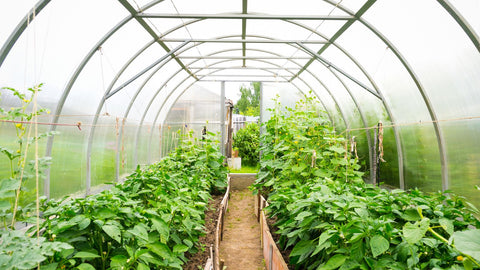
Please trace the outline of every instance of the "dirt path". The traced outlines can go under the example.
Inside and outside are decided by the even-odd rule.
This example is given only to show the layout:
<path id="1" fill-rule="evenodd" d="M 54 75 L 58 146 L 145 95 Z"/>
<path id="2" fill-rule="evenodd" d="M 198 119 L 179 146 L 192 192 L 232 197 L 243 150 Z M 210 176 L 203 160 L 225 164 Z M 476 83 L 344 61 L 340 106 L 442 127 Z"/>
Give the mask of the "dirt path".
<path id="1" fill-rule="evenodd" d="M 234 190 L 231 193 L 228 210 L 226 216 L 224 228 L 224 236 L 220 248 L 220 258 L 225 261 L 226 270 L 258 270 L 265 269 L 262 252 L 260 238 L 260 226 L 254 214 L 254 197 L 249 189 Z"/>

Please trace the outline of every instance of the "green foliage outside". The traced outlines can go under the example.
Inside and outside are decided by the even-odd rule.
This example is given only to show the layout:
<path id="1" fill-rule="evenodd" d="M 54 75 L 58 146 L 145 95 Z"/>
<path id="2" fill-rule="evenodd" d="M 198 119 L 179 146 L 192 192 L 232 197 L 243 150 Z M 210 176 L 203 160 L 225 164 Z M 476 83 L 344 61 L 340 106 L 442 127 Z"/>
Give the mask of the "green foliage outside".
<path id="1" fill-rule="evenodd" d="M 239 150 L 239 155 L 242 159 L 242 164 L 255 167 L 259 161 L 259 140 L 260 134 L 259 125 L 256 123 L 248 123 L 245 127 L 237 131 L 233 138 L 233 148 Z"/>
<path id="2" fill-rule="evenodd" d="M 245 166 L 241 165 L 243 166 L 238 170 L 230 169 L 229 172 L 232 173 L 257 173 L 259 171 L 259 167 L 258 166 L 254 167 L 250 166 Z"/>
<path id="3" fill-rule="evenodd" d="M 42 269 L 181 269 L 186 260 L 186 253 L 195 253 L 200 247 L 196 244 L 200 236 L 204 234 L 204 214 L 212 193 L 223 192 L 226 187 L 226 168 L 222 165 L 224 157 L 218 151 L 218 142 L 213 140 L 211 132 L 205 141 L 199 141 L 187 135 L 176 149 L 158 163 L 142 169 L 138 168 L 124 183 L 115 185 L 112 189 L 85 198 L 54 200 L 42 203 L 43 220 L 39 230 L 43 233 L 41 240 L 47 243 L 58 243 L 62 245 L 41 255 L 33 250 L 31 256 L 36 259 L 34 268 L 37 262 L 42 264 Z M 30 254 L 21 258 L 15 254 L 22 254 L 21 244 L 17 243 L 18 236 L 2 234 L 2 238 L 6 237 L 9 243 L 13 242 L 9 249 L 0 249 L 0 269 L 12 269 L 30 260 Z M 38 233 L 34 227 L 29 230 L 30 235 Z M 11 261 L 12 255 L 18 261 Z"/>
<path id="4" fill-rule="evenodd" d="M 240 98 L 237 102 L 235 106 L 240 114 L 248 116 L 260 116 L 260 82 L 252 82 L 250 87 L 242 86 L 240 89 Z"/>
<path id="5" fill-rule="evenodd" d="M 279 102 L 271 111 L 273 116 L 265 125 L 266 132 L 262 136 L 262 151 L 261 168 L 254 188 L 265 195 L 270 205 L 265 209 L 270 217 L 276 220 L 275 226 L 280 237 L 278 243 L 281 249 L 290 249 L 290 263 L 298 269 L 478 269 L 480 265 L 480 229 L 480 221 L 474 217 L 480 214 L 476 208 L 461 197 L 453 194 L 440 192 L 428 194 L 415 189 L 407 191 L 381 189 L 363 182 L 358 161 L 347 152 L 348 144 L 344 138 L 336 134 L 324 114 L 318 111 L 318 102 L 310 97 L 297 103 L 295 108 L 281 109 Z"/>

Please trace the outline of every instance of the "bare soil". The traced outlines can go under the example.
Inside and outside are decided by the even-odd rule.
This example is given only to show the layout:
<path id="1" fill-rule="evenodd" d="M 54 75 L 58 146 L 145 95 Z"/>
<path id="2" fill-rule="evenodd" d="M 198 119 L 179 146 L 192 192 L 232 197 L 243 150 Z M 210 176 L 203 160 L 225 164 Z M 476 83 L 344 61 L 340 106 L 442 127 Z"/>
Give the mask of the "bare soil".
<path id="1" fill-rule="evenodd" d="M 225 262 L 226 270 L 254 270 L 265 269 L 261 246 L 260 233 L 260 226 L 254 213 L 254 197 L 248 189 L 233 190 L 230 197 L 228 210 L 226 216 L 224 227 L 224 233 L 223 240 L 220 245 L 220 258 Z"/>
<path id="2" fill-rule="evenodd" d="M 215 242 L 215 234 L 216 226 L 218 218 L 220 211 L 219 207 L 224 195 L 213 195 L 210 201 L 208 206 L 208 210 L 205 214 L 205 235 L 200 237 L 199 242 L 197 242 L 200 251 L 194 254 L 187 254 L 187 264 L 183 265 L 183 269 L 188 270 L 194 270 L 203 269 L 207 260 L 210 255 L 210 246 L 213 246 Z"/>

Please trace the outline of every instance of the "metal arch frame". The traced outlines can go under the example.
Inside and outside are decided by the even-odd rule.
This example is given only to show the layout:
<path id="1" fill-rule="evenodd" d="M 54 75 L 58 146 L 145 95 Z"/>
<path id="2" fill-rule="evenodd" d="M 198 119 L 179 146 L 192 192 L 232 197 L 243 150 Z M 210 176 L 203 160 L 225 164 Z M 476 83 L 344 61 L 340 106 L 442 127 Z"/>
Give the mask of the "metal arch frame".
<path id="1" fill-rule="evenodd" d="M 41 12 L 46 5 L 48 5 L 51 0 L 39 0 L 34 6 L 27 14 L 19 23 L 9 36 L 0 50 L 0 67 L 1 67 L 5 59 L 9 53 L 12 47 L 14 46 L 18 39 L 31 21 Z"/>
<path id="2" fill-rule="evenodd" d="M 366 90 L 376 97 L 380 99 L 380 97 L 376 91 L 374 91 L 367 86 L 362 83 L 357 79 L 327 60 L 321 57 L 320 58 L 313 56 L 315 57 L 309 58 L 306 59 L 316 59 L 320 61 L 323 65 L 327 65 L 330 66 L 338 71 L 358 85 L 362 88 Z M 263 38 L 263 39 L 275 41 L 276 39 L 270 37 L 258 35 L 248 35 L 248 37 L 252 37 Z M 294 46 L 297 45 L 298 47 L 298 42 L 293 42 L 293 41 L 290 43 L 284 43 L 284 45 L 287 45 L 292 46 L 298 49 L 302 49 Z M 215 39 L 223 39 L 231 37 L 237 37 L 240 35 L 227 35 L 229 36 L 224 36 L 218 37 Z M 204 43 L 206 43 L 206 41 L 204 42 L 200 42 L 195 45 L 200 45 Z M 195 59 L 199 58 L 202 58 L 202 56 L 197 56 L 199 57 L 190 57 Z M 286 57 L 287 60 L 294 59 L 293 57 Z M 295 75 L 297 76 L 293 76 L 290 80 L 291 81 L 299 75 Z M 229 57 L 227 57 L 217 57 L 220 59 L 225 59 Z M 307 51 L 306 54 L 312 55 L 311 54 L 311 53 Z M 185 57 L 179 56 L 179 58 L 187 58 Z M 242 57 L 241 56 L 240 60 L 244 58 Z M 288 22 L 290 21 L 285 21 Z M 301 50 L 304 51 L 306 50 Z M 260 58 L 262 57 L 257 57 Z"/>
<path id="3" fill-rule="evenodd" d="M 357 100 L 350 89 L 343 80 L 337 73 L 332 71 L 330 65 L 328 65 L 322 61 L 318 61 L 322 64 L 331 72 L 344 87 L 354 103 L 358 110 L 362 121 L 366 130 L 367 143 L 369 151 L 369 165 L 371 180 L 372 183 L 376 183 L 374 178 L 375 174 L 374 169 L 374 159 L 372 150 L 371 150 L 373 145 L 371 135 L 370 129 L 368 129 L 368 123 L 366 119 L 362 109 Z M 296 44 L 305 50 L 310 52 L 314 57 L 319 57 L 319 55 L 300 44 Z M 379 96 L 374 95 L 377 97 Z"/>
<path id="4" fill-rule="evenodd" d="M 434 130 L 436 134 L 442 170 L 442 190 L 447 190 L 449 187 L 449 173 L 447 151 L 443 134 L 438 122 L 438 118 L 431 102 L 425 90 L 418 77 L 410 65 L 407 61 L 399 51 L 382 33 L 369 23 L 365 20 L 360 17 L 356 20 L 360 22 L 371 31 L 387 45 L 390 49 L 395 54 L 397 58 L 402 64 L 407 71 L 414 82 L 424 101 L 433 123 Z M 346 8 L 342 4 L 334 3 L 330 0 L 322 0 L 325 2 L 335 6 L 350 15 L 354 13 Z"/>
<path id="5" fill-rule="evenodd" d="M 377 1 L 375 0 L 367 0 L 362 6 L 354 15 L 351 11 L 351 13 L 346 13 L 352 16 L 357 20 L 359 20 L 364 13 Z M 354 20 L 349 20 L 337 31 L 336 32 L 330 39 L 331 42 L 334 42 L 356 21 Z M 314 60 L 314 58 L 311 59 L 311 60 L 307 62 L 304 66 L 292 79 L 292 80 L 303 72 Z M 330 45 L 331 44 L 326 44 L 320 48 L 316 54 L 321 55 Z M 341 5 L 341 3 L 335 3 L 334 7 L 342 6 Z"/>
<path id="6" fill-rule="evenodd" d="M 76 69 L 70 78 L 57 104 L 56 110 L 51 123 L 58 123 L 59 118 L 65 102 L 76 80 L 83 69 L 98 49 L 104 43 L 115 33 L 124 25 L 130 21 L 134 16 L 130 15 L 121 20 L 121 21 L 106 33 L 92 48 L 89 53 L 85 56 Z M 50 196 L 50 169 L 46 169 L 46 178 L 44 182 L 44 192 L 46 197 L 49 198 Z M 47 140 L 46 152 L 46 156 L 51 156 L 54 136 L 50 136 Z M 141 9 L 147 9 L 165 0 L 154 0 L 146 5 Z M 52 125 L 49 131 L 56 131 L 56 125 Z"/>
<path id="7" fill-rule="evenodd" d="M 392 115 L 389 107 L 379 89 L 363 67 L 356 61 L 357 60 L 337 44 L 315 30 L 296 22 L 288 20 L 283 21 L 296 25 L 316 34 L 324 39 L 338 48 L 358 67 L 371 83 L 378 94 L 379 95 L 374 94 L 370 89 L 365 87 L 363 84 L 359 84 L 358 81 L 353 80 L 363 88 L 375 95 L 376 97 L 381 99 L 390 118 L 394 123 L 395 121 Z M 404 188 L 403 163 L 403 152 L 401 147 L 401 143 L 397 129 L 394 126 L 394 132 L 396 143 L 398 159 L 399 169 L 399 183 L 400 187 Z M 369 150 L 371 145 L 368 141 L 372 141 L 367 133 L 367 143 L 369 143 Z M 197 22 L 204 19 L 197 20 L 193 20 L 187 23 L 189 24 Z M 359 110 L 361 110 L 356 99 L 354 102 Z M 340 72 L 348 77 L 348 74 L 346 74 L 337 68 Z M 353 95 L 349 93 L 353 100 L 355 99 Z M 371 158 L 371 151 L 369 151 L 369 155 Z M 242 34 L 242 39 L 246 38 Z M 332 64 L 327 61 L 327 65 Z M 364 125 L 367 125 L 366 121 L 364 121 Z M 336 102 L 340 110 L 341 109 L 337 102 Z M 332 72 L 335 76 L 337 75 Z M 333 97 L 331 93 L 329 94 Z M 369 133 L 369 131 L 366 132 Z M 372 160 L 372 158 L 369 159 Z"/>
<path id="8" fill-rule="evenodd" d="M 335 69 L 352 80 L 363 88 L 382 100 L 392 122 L 394 122 L 392 115 L 389 113 L 390 111 L 384 100 L 383 96 L 380 96 L 364 85 L 354 78 L 350 76 L 340 69 L 338 67 L 334 66 Z M 356 64 L 367 77 L 374 87 L 377 93 L 379 92 L 378 88 L 373 81 L 367 74 L 366 72 L 351 55 L 348 55 L 344 50 L 340 50 L 343 52 Z M 334 43 L 330 40 L 316 31 L 304 26 L 299 23 L 293 22 L 289 20 L 283 20 L 303 28 L 320 36 L 329 42 Z M 400 187 L 404 186 L 403 185 L 403 157 L 398 159 L 399 165 L 399 175 Z M 399 141 L 396 135 L 397 155 L 403 156 L 401 145 L 399 148 Z M 322 58 L 320 59 L 324 62 L 322 64 L 329 66 L 333 66 L 331 63 Z M 191 21 L 187 23 L 189 24 L 197 22 L 207 18 L 201 18 L 199 19 Z M 181 25 L 171 30 L 170 33 L 184 26 Z M 353 100 L 359 111 L 361 110 L 356 100 Z M 370 144 L 371 139 L 367 133 L 368 142 L 370 149 L 371 142 Z M 347 90 L 352 99 L 355 99 L 353 95 Z M 364 125 L 368 125 L 367 124 L 364 118 L 362 118 Z M 341 111 L 341 108 L 336 100 L 335 101 Z M 242 34 L 242 39 L 246 38 Z M 333 94 L 329 93 L 333 99 Z M 337 75 L 330 70 L 335 76 Z M 393 134 L 397 135 L 397 131 Z M 370 152 L 370 160 L 372 160 Z M 335 47 L 339 45 L 334 44 Z M 344 120 L 345 120 L 344 114 L 343 116 Z"/>
<path id="9" fill-rule="evenodd" d="M 178 92 L 176 91 L 171 91 L 165 99 L 165 100 L 162 104 L 162 105 L 157 112 L 157 114 L 152 125 L 156 125 L 156 123 L 161 112 L 166 102 L 174 92 Z M 180 91 L 179 95 L 176 97 L 172 104 L 175 104 L 178 100 L 192 85 L 198 82 L 194 81 L 185 88 L 184 90 Z M 149 145 L 148 149 L 149 153 L 149 160 L 150 158 L 151 141 L 153 134 L 152 132 L 150 135 L 149 141 Z M 296 84 L 291 82 L 292 85 L 303 94 L 305 95 L 304 91 L 301 90 Z M 188 79 L 190 78 L 188 77 L 187 77 L 179 83 L 175 88 L 176 89 Z M 218 72 L 219 71 L 214 71 L 210 73 Z M 223 83 L 225 82 L 223 81 L 219 81 Z M 200 82 L 201 80 L 203 78 L 200 78 Z M 163 126 L 165 124 L 162 124 L 162 128 Z M 164 123 L 164 119 L 162 123 Z M 228 60 L 231 61 L 233 60 Z"/>
<path id="10" fill-rule="evenodd" d="M 170 19 L 227 19 L 266 20 L 292 19 L 297 20 L 335 20 L 346 21 L 355 20 L 355 16 L 335 15 L 284 15 L 276 15 L 257 13 L 232 13 L 204 14 L 179 14 L 157 13 L 148 13 L 140 12 L 142 13 L 137 13 L 135 17 L 140 18 L 147 18 Z"/>
<path id="11" fill-rule="evenodd" d="M 343 81 L 339 78 L 337 74 L 331 70 L 332 64 L 324 59 L 321 59 L 320 63 L 324 65 L 340 82 L 345 88 L 347 92 L 351 97 L 361 116 L 361 119 L 363 123 L 365 128 L 369 127 L 357 100 L 350 90 Z M 323 86 L 332 98 L 336 104 L 339 109 L 343 119 L 344 119 L 347 129 L 349 129 L 349 124 L 346 120 L 345 114 L 336 98 L 325 84 L 314 75 L 311 72 L 307 71 Z M 357 80 L 346 75 L 345 72 L 339 71 L 339 72 L 359 85 L 363 88 L 367 90 L 376 97 L 381 99 L 382 98 L 367 88 Z M 370 171 L 373 172 L 373 158 L 372 152 L 370 149 L 369 151 Z M 297 43 L 298 49 L 302 49 L 311 55 L 312 51 L 305 46 Z M 372 145 L 370 134 L 369 130 L 367 128 L 367 140 L 368 148 L 371 149 Z M 268 37 L 262 36 L 256 36 L 263 38 L 268 39 Z M 290 61 L 300 66 L 302 66 L 294 61 Z M 317 59 L 320 56 L 312 55 Z M 294 44 L 286 44 L 292 46 Z M 338 72 L 338 68 L 333 68 L 336 69 Z M 373 173 L 371 174 L 373 178 Z M 331 117 L 332 123 L 333 121 Z"/>
<path id="12" fill-rule="evenodd" d="M 450 14 L 462 27 L 462 28 L 467 34 L 475 45 L 478 50 L 479 48 L 478 36 L 474 39 L 472 39 L 472 33 L 475 34 L 475 32 L 469 30 L 471 30 L 471 29 L 467 27 L 467 29 L 464 27 L 469 25 L 467 24 L 456 10 L 453 10 L 453 15 L 451 8 L 454 7 L 450 5 L 446 6 L 450 2 L 441 0 L 437 0 Z M 8 53 L 7 51 L 5 54 L 5 44 L 4 46 L 0 52 L 4 55 L 1 56 L 5 57 Z M 49 2 L 51 1 L 49 0 L 41 0 L 37 3 L 45 3 L 45 5 Z M 24 30 L 18 31 L 17 29 L 16 33 L 23 31 Z M 12 44 L 13 45 L 9 46 L 8 50 L 14 45 Z M 40 11 L 41 10 L 37 10 L 37 15 Z M 0 65 L 2 64 L 3 58 L 1 62 L 0 60 Z M 9 37 L 9 40 L 11 40 L 11 37 Z"/>
<path id="13" fill-rule="evenodd" d="M 188 50 L 195 46 L 197 46 L 200 44 L 196 44 L 191 46 L 190 47 L 185 49 L 181 52 L 180 53 L 180 54 L 187 50 Z M 235 49 L 227 49 L 229 50 L 224 50 L 217 53 L 219 53 L 228 51 L 237 50 Z M 253 51 L 261 51 L 263 50 L 255 49 L 250 49 Z M 157 70 L 152 73 L 153 76 L 153 73 L 157 72 L 160 67 L 164 65 L 163 64 L 158 68 L 157 69 Z M 294 62 L 297 66 L 301 66 L 301 65 L 293 61 L 290 62 Z M 198 59 L 193 62 L 192 63 L 196 62 L 201 59 Z M 272 52 L 263 51 L 263 52 L 270 53 Z M 182 70 L 177 71 L 179 72 Z M 170 58 L 169 61 L 171 60 Z M 317 79 L 318 81 L 318 78 Z"/>
<path id="14" fill-rule="evenodd" d="M 137 153 L 139 134 L 140 131 L 147 113 L 149 109 L 156 97 L 166 84 L 172 79 L 179 73 L 183 70 L 181 68 L 174 73 L 170 76 L 170 77 L 157 91 L 150 100 L 150 101 L 145 110 L 140 121 L 140 123 L 136 133 L 135 140 L 135 144 L 134 163 L 138 163 L 137 160 L 138 155 Z M 131 101 L 128 107 L 124 117 L 127 117 L 130 109 L 139 93 L 150 79 L 156 74 L 156 72 L 162 68 L 164 64 L 168 63 L 171 59 L 170 59 L 166 62 L 165 62 L 154 71 L 149 76 L 139 88 L 134 96 Z M 189 65 L 193 64 L 201 60 L 197 59 L 188 64 Z M 197 45 L 192 45 L 189 49 L 195 46 Z"/>
<path id="15" fill-rule="evenodd" d="M 105 41 L 124 24 L 130 20 L 128 19 L 131 19 L 131 17 L 129 18 L 127 17 L 125 21 L 120 23 L 113 29 L 112 30 L 110 35 L 106 36 L 106 39 L 104 36 L 104 40 L 100 43 L 102 43 Z M 161 2 L 163 1 L 155 1 L 153 2 L 152 2 L 143 8 L 141 9 L 144 10 L 156 4 Z M 64 103 L 66 98 L 62 100 L 61 105 L 62 106 L 57 106 L 57 110 L 60 109 L 60 111 Z M 86 63 L 96 50 L 96 47 L 94 52 L 92 49 L 92 52 L 86 61 L 82 61 L 86 64 Z M 76 74 L 77 77 L 80 72 L 76 72 Z M 340 110 L 341 108 L 338 104 L 338 102 L 336 102 Z M 195 20 L 191 22 L 197 21 L 201 21 L 199 20 Z M 59 115 L 59 113 L 55 114 L 58 115 Z M 55 119 L 57 121 L 58 119 L 59 118 Z M 345 121 L 345 117 L 343 117 L 344 119 Z M 182 26 L 178 27 L 181 28 Z M 147 31 L 149 30 L 147 29 L 146 29 Z M 83 67 L 80 68 L 83 69 Z M 73 79 L 76 80 L 76 78 Z M 69 81 L 72 82 L 72 80 Z M 68 95 L 68 94 L 66 95 L 67 97 Z M 133 16 L 133 11 L 132 14 Z M 100 46 L 95 46 L 98 47 Z M 70 88 L 69 91 L 71 88 L 70 86 Z M 149 7 L 147 7 L 148 5 Z M 78 69 L 76 70 L 78 71 Z M 65 92 L 63 93 L 65 94 Z M 73 86 L 73 83 L 72 84 Z M 50 148 L 51 150 L 51 147 Z"/>
<path id="16" fill-rule="evenodd" d="M 344 119 L 346 125 L 348 128 L 348 122 L 346 122 L 346 119 L 341 106 L 338 103 L 338 102 L 325 85 L 313 74 L 309 71 L 308 71 L 327 91 L 334 101 L 339 109 L 343 119 Z M 166 83 L 167 83 L 180 72 L 182 71 L 180 70 L 179 70 L 171 76 L 159 89 L 159 92 L 163 87 Z M 327 108 L 319 96 L 319 99 L 326 111 L 329 116 L 330 120 L 334 123 L 333 119 L 329 113 Z M 147 112 L 146 111 L 150 109 L 149 108 L 153 102 L 153 98 L 150 103 L 147 106 L 146 110 L 140 124 L 140 126 L 143 124 L 144 118 Z M 252 60 L 254 61 L 258 61 L 273 65 L 279 67 L 279 65 L 274 64 L 264 60 Z M 215 64 L 222 63 L 230 61 L 234 61 L 236 60 L 226 59 L 213 64 Z M 221 53 L 227 51 L 240 50 L 238 49 L 227 49 L 229 50 L 224 50 L 214 53 Z M 200 60 L 201 59 L 197 59 L 190 63 L 189 65 L 194 63 Z M 310 87 L 308 83 L 304 82 L 303 79 L 301 79 L 303 83 Z M 138 141 L 136 141 L 136 145 L 135 149 L 139 148 L 138 147 Z M 139 131 L 138 129 L 136 138 L 138 138 Z M 154 99 L 158 94 L 158 90 L 157 93 L 154 95 Z M 301 65 L 295 62 L 294 62 L 296 65 L 301 66 Z M 252 50 L 259 50 L 257 49 L 249 49 Z M 271 52 L 264 51 L 264 52 L 271 53 Z M 318 94 L 316 94 L 317 96 L 318 98 Z M 285 71 L 289 72 L 288 70 Z"/>
<path id="17" fill-rule="evenodd" d="M 479 36 L 464 17 L 458 11 L 449 1 L 450 0 L 437 0 L 437 1 L 450 15 L 460 26 L 470 39 L 479 52 L 480 52 L 480 38 Z"/>
<path id="18" fill-rule="evenodd" d="M 355 57 L 354 57 L 345 49 L 341 45 L 334 41 L 334 42 L 328 41 L 334 46 L 338 49 L 354 63 L 360 70 L 368 80 L 379 95 L 386 112 L 392 123 L 396 123 L 395 117 L 394 117 L 390 107 L 385 98 L 382 90 L 378 86 L 375 81 L 372 77 L 366 70 L 358 61 Z M 399 173 L 399 188 L 404 189 L 405 188 L 404 175 L 404 170 L 402 142 L 400 138 L 399 132 L 395 124 L 392 128 L 394 133 L 394 137 L 396 142 L 397 154 Z M 298 22 L 288 21 L 288 22 L 296 25 L 310 31 L 315 34 L 327 40 L 328 38 L 316 30 L 309 27 Z"/>
<path id="19" fill-rule="evenodd" d="M 147 72 L 152 68 L 162 62 L 167 58 L 171 56 L 180 49 L 184 46 L 188 44 L 188 40 L 184 42 L 164 55 L 147 67 L 127 81 L 112 91 L 113 86 L 121 75 L 130 64 L 142 53 L 149 47 L 154 43 L 150 42 L 144 46 L 132 57 L 128 60 L 116 75 L 105 92 L 97 107 L 92 123 L 92 127 L 89 132 L 87 138 L 86 166 L 86 194 L 89 195 L 91 186 L 91 155 L 93 143 L 93 140 L 96 128 L 95 128 L 99 118 L 99 115 L 106 100 L 106 99 L 110 97 L 122 89 L 127 85 Z M 116 173 L 116 177 L 119 170 L 117 168 Z"/>
<path id="20" fill-rule="evenodd" d="M 154 100 L 164 86 L 173 78 L 180 72 L 183 70 L 179 69 L 177 72 L 173 73 L 169 79 L 159 88 L 150 101 L 146 108 L 136 133 L 135 146 L 135 153 L 134 158 L 136 161 L 137 157 L 137 151 L 138 145 L 139 133 L 143 124 L 144 119 L 146 116 L 147 112 L 152 104 Z M 237 49 L 231 49 L 227 50 L 223 50 L 215 53 L 222 53 L 222 52 L 234 50 L 239 50 Z M 188 64 L 189 65 L 193 64 L 199 61 L 201 59 L 197 59 Z M 261 61 L 270 64 L 274 65 L 274 64 L 267 61 L 258 60 L 256 61 Z M 327 113 L 328 113 L 328 109 L 327 108 L 320 99 Z M 152 72 L 152 76 L 161 68 L 159 67 L 156 71 Z M 232 61 L 234 60 L 224 60 L 220 62 Z M 333 122 L 332 118 L 331 117 L 329 113 L 329 116 Z M 132 99 L 131 103 L 135 101 Z M 142 86 L 145 85 L 146 81 Z M 337 106 L 340 108 L 339 104 Z M 196 46 L 198 45 L 194 45 L 192 46 Z M 137 162 L 135 161 L 135 163 L 139 163 Z M 299 65 L 298 62 L 297 65 Z M 136 94 L 135 97 L 137 96 Z"/>
<path id="21" fill-rule="evenodd" d="M 118 1 L 126 8 L 135 19 L 156 41 L 165 51 L 170 52 L 170 50 L 168 46 L 163 42 L 157 34 L 145 21 L 141 16 L 138 16 L 139 14 L 131 4 L 126 0 L 116 0 Z M 174 58 L 177 63 L 188 73 L 193 77 L 198 80 L 191 72 L 192 71 L 188 70 L 180 59 L 176 58 L 174 54 L 171 54 L 171 57 Z M 143 7 L 139 9 L 143 12 L 145 10 Z"/>
<path id="22" fill-rule="evenodd" d="M 335 97 L 329 90 L 316 76 L 312 74 L 312 75 L 327 91 L 337 105 L 344 120 L 347 128 L 350 126 L 346 120 L 346 118 L 341 106 L 339 104 Z M 197 46 L 204 43 L 198 43 L 200 44 L 196 44 L 187 49 L 185 49 L 182 53 L 187 50 L 195 46 Z M 333 119 L 330 115 L 330 118 L 333 124 Z M 295 62 L 293 62 L 299 66 L 301 66 L 301 65 Z M 326 108 L 322 101 L 322 105 L 324 106 L 325 110 Z M 259 36 L 259 37 L 263 38 L 267 38 L 265 37 L 263 37 Z M 138 141 L 137 140 L 136 145 L 138 145 Z M 117 159 L 117 165 L 118 163 L 118 157 Z M 135 96 L 136 96 L 139 94 L 137 93 Z M 152 67 L 153 67 L 153 65 L 149 66 Z M 182 27 L 178 27 L 178 29 L 180 28 Z M 359 104 L 357 103 L 355 102 L 355 104 Z M 364 124 L 365 125 L 366 125 L 365 121 Z M 179 56 L 181 54 L 180 52 Z M 179 73 L 181 71 L 180 69 Z M 136 136 L 137 138 L 139 137 L 137 136 Z M 134 156 L 137 157 L 137 155 Z M 230 37 L 232 36 L 227 36 Z M 117 171 L 118 173 L 118 168 Z"/>
<path id="23" fill-rule="evenodd" d="M 139 133 L 143 124 L 144 119 L 151 105 L 161 89 L 173 78 L 179 74 L 182 70 L 178 70 L 178 71 L 171 75 L 171 76 L 159 89 L 147 106 L 136 133 L 135 154 L 135 158 L 137 155 Z M 154 121 L 152 125 L 155 125 L 159 114 L 164 105 L 167 100 L 175 91 L 171 91 L 167 96 L 161 106 L 159 111 L 158 111 Z M 328 112 L 328 109 L 323 102 L 319 97 L 320 100 L 333 124 L 333 120 Z M 214 64 L 222 63 L 230 61 L 235 61 L 237 60 L 225 59 Z M 253 60 L 258 61 L 274 65 L 274 64 L 264 60 Z M 186 81 L 189 78 L 187 77 L 180 83 L 179 83 L 177 87 Z M 188 65 L 193 64 L 201 59 L 198 59 L 193 61 Z M 295 85 L 298 90 L 303 93 L 303 91 Z M 149 139 L 149 146 L 151 143 L 151 136 Z M 150 158 L 150 154 L 148 152 L 148 162 Z M 304 82 L 308 87 L 309 83 Z M 220 53 L 225 51 L 215 52 L 216 53 Z M 239 49 L 232 49 L 235 50 L 241 50 Z M 338 104 L 337 107 L 341 108 Z M 202 71 L 199 70 L 195 72 Z"/>

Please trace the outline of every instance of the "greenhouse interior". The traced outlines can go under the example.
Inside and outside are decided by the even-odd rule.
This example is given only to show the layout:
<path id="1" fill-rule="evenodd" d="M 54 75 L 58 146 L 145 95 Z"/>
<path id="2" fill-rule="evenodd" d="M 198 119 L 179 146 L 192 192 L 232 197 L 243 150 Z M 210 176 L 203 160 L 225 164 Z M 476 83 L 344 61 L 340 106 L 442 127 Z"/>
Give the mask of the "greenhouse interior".
<path id="1" fill-rule="evenodd" d="M 113 0 L 93 1 L 25 0 L 1 2 L 0 20 L 0 269 L 423 269 L 480 269 L 480 15 L 480 0 L 333 0 L 263 1 Z M 258 266 L 252 266 L 253 256 L 241 259 L 240 242 L 228 242 L 254 238 Z M 254 91 L 256 106 L 246 113 L 238 110 L 245 91 Z M 251 162 L 253 172 L 238 174 L 229 165 L 238 155 L 244 164 Z M 254 225 L 233 224 L 237 207 L 246 210 Z M 230 235 L 238 225 L 255 229 L 252 235 Z M 242 130 L 236 127 L 239 116 L 254 122 Z M 252 199 L 250 206 L 234 206 L 239 196 Z M 238 191 L 239 178 L 252 177 L 243 191 Z M 250 160 L 242 146 L 253 152 Z M 211 232 L 213 243 L 203 240 Z"/>

